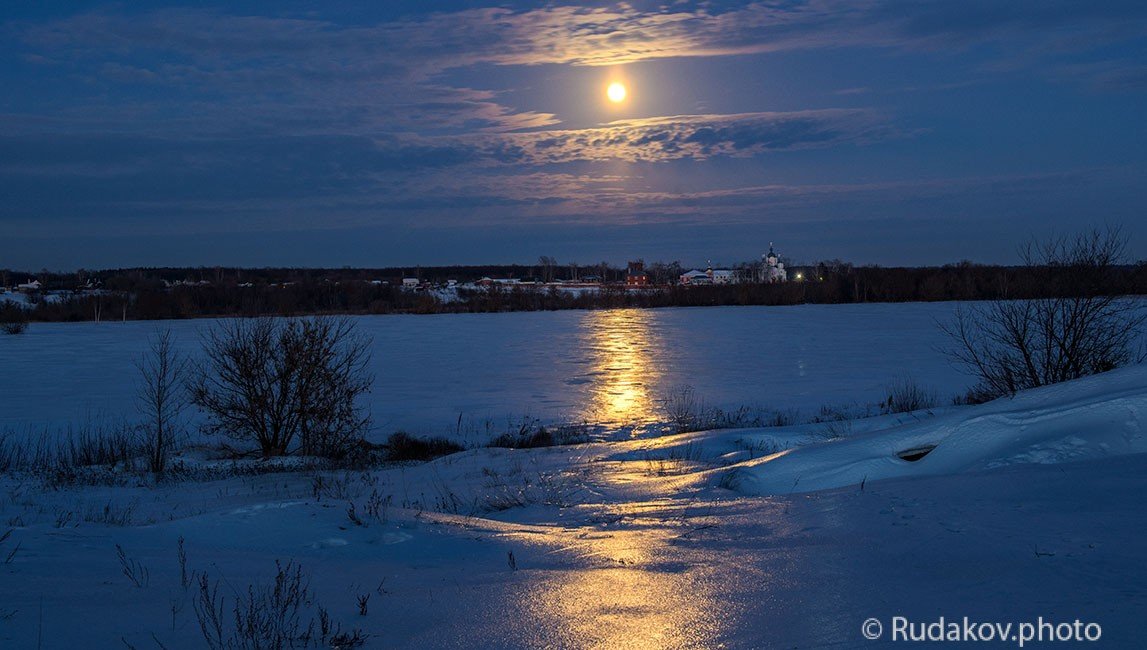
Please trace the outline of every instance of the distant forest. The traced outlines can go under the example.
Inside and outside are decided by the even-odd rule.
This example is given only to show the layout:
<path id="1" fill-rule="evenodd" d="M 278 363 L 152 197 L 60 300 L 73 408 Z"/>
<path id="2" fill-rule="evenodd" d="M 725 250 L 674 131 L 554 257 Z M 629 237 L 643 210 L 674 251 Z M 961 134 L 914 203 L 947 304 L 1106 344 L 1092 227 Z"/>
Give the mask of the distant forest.
<path id="1" fill-rule="evenodd" d="M 35 277 L 52 300 L 33 295 L 34 309 L 21 309 L 20 317 L 36 321 L 142 320 L 232 316 L 320 314 L 457 313 L 680 306 L 830 304 L 845 303 L 1017 299 L 1073 294 L 1147 295 L 1147 261 L 1114 268 L 1097 287 L 1093 274 L 1078 273 L 1069 267 L 1012 267 L 961 263 L 936 267 L 855 266 L 838 261 L 788 267 L 790 282 L 774 284 L 751 283 L 707 286 L 680 286 L 673 283 L 683 270 L 679 264 L 656 263 L 645 266 L 653 286 L 637 291 L 624 287 L 625 270 L 606 264 L 587 266 L 559 265 L 544 257 L 539 264 L 366 269 L 218 268 L 139 268 L 61 273 L 0 270 L 0 286 L 12 286 Z M 458 301 L 445 301 L 433 291 L 412 291 L 401 288 L 401 279 L 415 277 L 429 283 L 470 282 L 485 277 L 546 281 L 597 276 L 604 282 L 599 291 L 572 292 L 530 284 L 474 289 L 458 288 Z M 10 319 L 15 306 L 0 301 L 0 311 Z M 98 285 L 99 293 L 82 289 Z"/>

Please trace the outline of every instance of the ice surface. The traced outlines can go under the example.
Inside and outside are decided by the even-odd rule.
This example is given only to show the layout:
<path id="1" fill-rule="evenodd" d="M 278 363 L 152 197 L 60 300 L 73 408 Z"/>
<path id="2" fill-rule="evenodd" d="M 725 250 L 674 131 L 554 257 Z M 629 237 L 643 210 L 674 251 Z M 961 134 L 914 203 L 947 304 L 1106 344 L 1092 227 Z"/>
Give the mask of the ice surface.
<path id="1" fill-rule="evenodd" d="M 416 433 L 444 434 L 456 431 L 459 420 L 478 429 L 487 418 L 503 429 L 507 419 L 529 416 L 545 419 L 630 424 L 664 419 L 661 400 L 688 384 L 707 405 L 726 408 L 802 409 L 811 414 L 824 405 L 837 406 L 881 402 L 890 383 L 908 375 L 937 390 L 943 402 L 965 389 L 970 381 L 933 349 L 944 342 L 934 322 L 950 318 L 954 303 L 772 307 L 750 307 L 357 317 L 355 322 L 374 339 L 374 389 L 368 399 L 380 437 L 402 427 Z M 34 323 L 24 335 L 0 338 L 0 427 L 18 430 L 133 419 L 136 371 L 132 364 L 145 348 L 149 334 L 170 327 L 183 350 L 196 351 L 200 332 L 211 320 L 158 322 Z"/>

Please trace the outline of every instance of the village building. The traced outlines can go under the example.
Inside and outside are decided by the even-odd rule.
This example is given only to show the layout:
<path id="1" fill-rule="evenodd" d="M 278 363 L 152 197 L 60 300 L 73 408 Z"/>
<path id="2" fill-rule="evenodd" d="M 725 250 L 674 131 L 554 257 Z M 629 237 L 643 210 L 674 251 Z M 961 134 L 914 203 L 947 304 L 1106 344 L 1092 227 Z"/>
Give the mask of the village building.
<path id="1" fill-rule="evenodd" d="M 480 279 L 475 284 L 479 286 L 489 287 L 495 285 L 503 286 L 510 285 L 521 285 L 521 280 L 516 278 L 491 278 L 487 276 Z"/>
<path id="2" fill-rule="evenodd" d="M 687 272 L 679 276 L 679 283 L 683 285 L 711 285 L 715 284 L 724 285 L 737 283 L 739 280 L 739 275 L 734 271 L 730 269 L 713 269 L 711 262 L 705 271 L 693 270 Z"/>
<path id="3" fill-rule="evenodd" d="M 735 271 L 728 269 L 708 269 L 707 272 L 710 276 L 713 284 L 725 285 L 737 283 L 738 276 Z"/>
<path id="4" fill-rule="evenodd" d="M 680 275 L 679 278 L 679 284 L 686 285 L 703 285 L 712 284 L 712 278 L 707 272 L 694 269 Z"/>
<path id="5" fill-rule="evenodd" d="M 727 285 L 756 280 L 765 283 L 787 282 L 788 278 L 787 269 L 774 249 L 771 241 L 768 252 L 762 256 L 761 264 L 757 269 L 747 268 L 743 270 L 719 268 L 715 270 L 710 262 L 705 271 L 694 269 L 680 275 L 677 282 L 682 285 Z"/>
<path id="6" fill-rule="evenodd" d="M 644 268 L 644 261 L 629 261 L 626 278 L 626 286 L 647 286 L 649 283 L 649 277 Z"/>
<path id="7" fill-rule="evenodd" d="M 784 264 L 774 250 L 773 243 L 770 241 L 770 247 L 768 252 L 762 256 L 761 275 L 761 281 L 767 283 L 787 282 L 787 272 Z"/>

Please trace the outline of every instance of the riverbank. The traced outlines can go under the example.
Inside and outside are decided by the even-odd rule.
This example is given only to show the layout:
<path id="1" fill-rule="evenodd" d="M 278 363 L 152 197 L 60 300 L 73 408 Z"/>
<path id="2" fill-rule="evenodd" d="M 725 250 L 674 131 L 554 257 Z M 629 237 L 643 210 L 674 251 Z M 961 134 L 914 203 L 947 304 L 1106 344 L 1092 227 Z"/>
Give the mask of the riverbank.
<path id="1" fill-rule="evenodd" d="M 1138 542 L 1147 520 L 1139 498 L 1147 484 L 1143 421 L 1147 368 L 1133 367 L 978 406 L 951 407 L 943 415 L 853 421 L 850 432 L 831 442 L 801 427 L 691 433 L 661 438 L 526 450 L 476 449 L 417 464 L 403 464 L 361 472 L 280 472 L 190 483 L 44 489 L 34 482 L 4 479 L 1 512 L 9 531 L 0 544 L 1 575 L 23 588 L 0 590 L 0 639 L 14 646 L 73 647 L 202 647 L 205 602 L 221 607 L 222 635 L 231 636 L 234 604 L 262 603 L 259 586 L 280 583 L 306 587 L 308 599 L 297 611 L 300 630 L 324 628 L 372 647 L 633 647 L 638 648 L 863 646 L 862 624 L 874 617 L 889 635 L 896 616 L 923 625 L 946 619 L 1018 625 L 1044 622 L 1098 624 L 1106 646 L 1133 645 L 1147 593 Z M 853 481 L 855 449 L 885 450 L 879 466 L 897 469 Z M 934 448 L 914 461 L 898 457 L 901 445 L 929 431 Z M 985 430 L 998 445 L 976 445 L 978 458 L 956 467 L 949 460 Z M 800 462 L 811 468 L 816 481 L 789 484 Z M 746 475 L 774 476 L 773 487 L 743 481 Z"/>

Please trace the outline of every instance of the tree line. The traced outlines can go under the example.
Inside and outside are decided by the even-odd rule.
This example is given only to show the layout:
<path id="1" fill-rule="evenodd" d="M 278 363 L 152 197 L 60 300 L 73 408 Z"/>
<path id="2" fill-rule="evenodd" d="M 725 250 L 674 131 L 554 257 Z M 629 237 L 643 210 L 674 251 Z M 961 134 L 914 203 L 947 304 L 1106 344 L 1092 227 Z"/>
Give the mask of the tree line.
<path id="1" fill-rule="evenodd" d="M 578 269 L 604 271 L 602 287 L 593 291 L 573 291 L 531 284 L 457 290 L 457 300 L 446 300 L 437 292 L 403 290 L 399 282 L 373 283 L 381 274 L 379 269 L 138 269 L 63 274 L 35 274 L 52 298 L 32 296 L 33 309 L 21 308 L 0 301 L 0 321 L 30 320 L 43 321 L 146 320 L 230 316 L 488 312 L 635 307 L 648 308 L 683 306 L 827 304 L 879 302 L 966 301 L 1046 298 L 1099 290 L 1109 295 L 1147 294 L 1147 262 L 1115 266 L 1106 273 L 1100 288 L 1069 265 L 1058 264 L 1011 266 L 980 265 L 968 262 L 936 267 L 897 267 L 859 266 L 833 261 L 789 268 L 790 282 L 773 284 L 751 283 L 707 286 L 682 286 L 670 283 L 679 264 L 649 264 L 656 286 L 636 291 L 621 285 L 625 270 L 603 265 Z M 470 280 L 485 276 L 532 278 L 529 271 L 552 277 L 554 269 L 525 266 L 482 267 L 433 267 L 419 270 L 427 282 L 444 282 L 448 279 Z M 78 286 L 100 285 L 100 292 L 73 291 Z M 5 275 L 18 278 L 28 275 L 9 271 Z"/>

